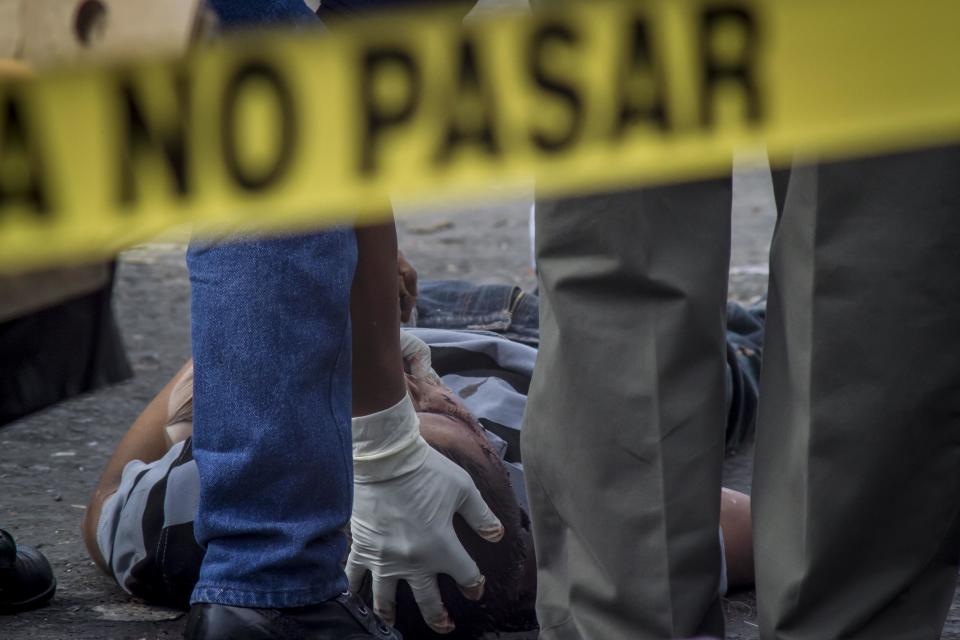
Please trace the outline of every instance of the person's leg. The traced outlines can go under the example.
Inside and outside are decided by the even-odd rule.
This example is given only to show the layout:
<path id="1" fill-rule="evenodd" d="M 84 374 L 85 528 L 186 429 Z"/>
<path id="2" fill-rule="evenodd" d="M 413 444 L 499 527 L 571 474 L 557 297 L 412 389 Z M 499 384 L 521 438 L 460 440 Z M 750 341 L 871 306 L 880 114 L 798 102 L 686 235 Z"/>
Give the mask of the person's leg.
<path id="1" fill-rule="evenodd" d="M 856 161 L 794 168 L 772 253 L 769 316 L 762 374 L 753 499 L 761 637 L 796 640 L 938 638 L 957 582 L 960 545 L 960 369 L 957 358 L 960 348 L 960 148 L 949 148 Z"/>
<path id="2" fill-rule="evenodd" d="M 342 531 L 351 514 L 352 478 L 350 416 L 350 288 L 356 260 L 356 247 L 353 231 L 337 230 L 306 236 L 192 246 L 188 256 L 192 289 L 192 331 L 195 377 L 193 448 L 201 479 L 201 494 L 195 527 L 198 540 L 207 550 L 192 601 L 247 607 L 294 607 L 328 600 L 347 588 L 341 563 L 348 548 Z"/>
<path id="3" fill-rule="evenodd" d="M 191 283 L 191 322 L 195 370 L 194 453 L 201 479 L 201 496 L 195 524 L 197 539 L 207 550 L 192 601 L 249 607 L 290 607 L 328 600 L 347 586 L 340 564 L 347 547 L 341 530 L 349 520 L 352 490 L 352 463 L 350 455 L 350 354 L 349 293 L 357 256 L 354 232 L 340 230 L 295 237 L 193 245 L 188 254 Z M 211 0 L 211 7 L 227 29 L 267 25 L 319 25 L 317 18 L 300 0 Z"/>
<path id="4" fill-rule="evenodd" d="M 790 179 L 791 169 L 789 168 L 774 168 L 771 172 L 776 209 L 778 216 L 782 215 L 784 209 L 787 191 Z"/>
<path id="5" fill-rule="evenodd" d="M 725 422 L 725 309 L 729 253 L 731 186 L 728 179 L 537 204 L 537 255 L 541 289 L 541 345 L 525 414 L 522 448 L 538 562 L 538 611 L 544 639 L 686 638 L 700 634 L 723 635 L 723 617 L 718 592 L 721 562 L 718 529 Z"/>

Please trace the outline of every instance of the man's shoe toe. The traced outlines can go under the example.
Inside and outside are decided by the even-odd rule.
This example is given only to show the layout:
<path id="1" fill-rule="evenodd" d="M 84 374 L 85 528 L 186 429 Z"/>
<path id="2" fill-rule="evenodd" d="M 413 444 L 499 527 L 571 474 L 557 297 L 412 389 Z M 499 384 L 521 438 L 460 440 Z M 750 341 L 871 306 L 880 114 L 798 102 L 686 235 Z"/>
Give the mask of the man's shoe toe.
<path id="1" fill-rule="evenodd" d="M 354 594 L 345 593 L 332 600 L 320 604 L 287 609 L 261 609 L 202 603 L 194 604 L 188 616 L 184 637 L 188 640 L 401 640 L 401 635 L 382 621 Z"/>

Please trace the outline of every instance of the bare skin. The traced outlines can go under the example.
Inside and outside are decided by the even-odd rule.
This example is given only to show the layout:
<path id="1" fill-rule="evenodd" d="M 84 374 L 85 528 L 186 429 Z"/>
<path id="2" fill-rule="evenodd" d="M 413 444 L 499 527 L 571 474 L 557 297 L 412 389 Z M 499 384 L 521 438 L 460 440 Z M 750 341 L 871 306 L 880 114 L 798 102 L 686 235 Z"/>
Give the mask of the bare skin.
<path id="1" fill-rule="evenodd" d="M 732 591 L 753 587 L 755 581 L 750 496 L 724 487 L 721 492 L 720 526 L 723 532 L 725 557 L 727 567 L 728 589 Z"/>
<path id="2" fill-rule="evenodd" d="M 356 229 L 358 264 L 351 293 L 351 307 L 353 383 L 353 416 L 369 415 L 393 406 L 401 400 L 406 392 L 400 346 L 400 330 L 401 308 L 397 303 L 398 289 L 398 251 L 395 224 L 389 223 Z M 404 282 L 402 273 L 399 279 Z"/>

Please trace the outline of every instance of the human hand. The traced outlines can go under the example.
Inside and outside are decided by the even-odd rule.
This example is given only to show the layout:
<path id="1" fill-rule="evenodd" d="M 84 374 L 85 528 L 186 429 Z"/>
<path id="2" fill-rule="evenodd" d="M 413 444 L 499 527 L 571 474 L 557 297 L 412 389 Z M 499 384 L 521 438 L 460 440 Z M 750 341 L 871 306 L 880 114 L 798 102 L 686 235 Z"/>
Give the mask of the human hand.
<path id="1" fill-rule="evenodd" d="M 467 598 L 478 601 L 483 595 L 485 580 L 477 565 L 461 544 L 453 528 L 453 515 L 458 514 L 485 540 L 497 543 L 504 535 L 503 526 L 484 501 L 469 475 L 461 468 L 430 447 L 419 434 L 419 420 L 408 395 L 397 405 L 379 413 L 354 419 L 354 460 L 355 478 L 353 515 L 351 519 L 352 545 L 346 568 L 351 590 L 358 591 L 367 571 L 372 573 L 373 608 L 388 624 L 394 621 L 397 582 L 402 579 L 408 582 L 425 621 L 437 634 L 453 632 L 455 625 L 442 601 L 436 575 L 443 573 L 453 577 Z"/>
<path id="2" fill-rule="evenodd" d="M 408 331 L 401 330 L 400 341 L 401 352 L 404 364 L 409 370 L 411 375 L 418 380 L 422 380 L 435 385 L 441 385 L 442 381 L 432 367 L 432 358 L 429 346 L 425 342 Z"/>
<path id="3" fill-rule="evenodd" d="M 416 302 L 418 293 L 418 275 L 416 270 L 406 259 L 402 251 L 398 251 L 398 275 L 399 297 L 401 312 L 401 322 L 407 323 L 410 320 L 412 313 L 416 306 Z"/>

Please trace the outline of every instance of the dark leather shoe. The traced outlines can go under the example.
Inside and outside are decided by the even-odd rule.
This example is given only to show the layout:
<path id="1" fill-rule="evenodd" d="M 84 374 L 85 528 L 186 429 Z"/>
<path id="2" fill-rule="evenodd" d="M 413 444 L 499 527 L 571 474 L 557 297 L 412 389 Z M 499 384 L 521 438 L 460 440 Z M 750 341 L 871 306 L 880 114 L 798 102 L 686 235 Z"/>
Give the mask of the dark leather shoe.
<path id="1" fill-rule="evenodd" d="M 9 533 L 0 528 L 0 614 L 16 613 L 40 607 L 46 604 L 54 595 L 56 588 L 56 583 L 51 566 L 45 557 L 39 552 L 31 547 L 17 544 Z"/>
<path id="2" fill-rule="evenodd" d="M 188 640 L 401 640 L 401 635 L 383 622 L 353 594 L 345 593 L 332 600 L 320 604 L 288 609 L 266 609 L 248 608 L 202 603 L 194 604 L 188 615 L 184 637 Z"/>

